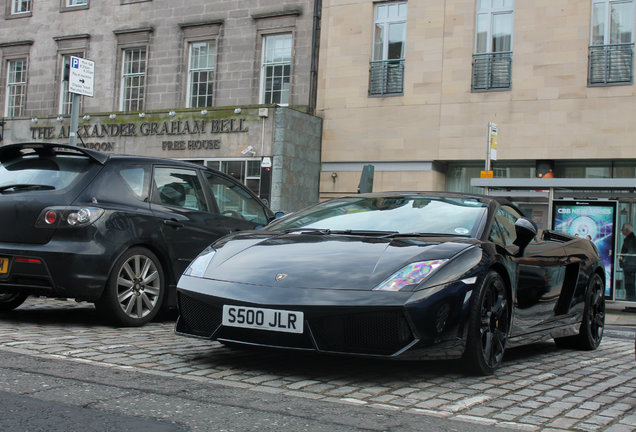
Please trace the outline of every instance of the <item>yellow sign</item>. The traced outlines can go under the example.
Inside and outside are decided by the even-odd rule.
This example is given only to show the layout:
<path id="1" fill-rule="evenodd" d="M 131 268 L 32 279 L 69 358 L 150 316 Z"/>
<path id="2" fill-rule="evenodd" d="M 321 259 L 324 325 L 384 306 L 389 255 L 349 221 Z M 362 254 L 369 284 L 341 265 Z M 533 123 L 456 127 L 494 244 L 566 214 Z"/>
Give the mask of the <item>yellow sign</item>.
<path id="1" fill-rule="evenodd" d="M 480 178 L 493 178 L 493 171 L 491 170 L 487 171 L 483 170 L 481 171 L 480 172 Z"/>

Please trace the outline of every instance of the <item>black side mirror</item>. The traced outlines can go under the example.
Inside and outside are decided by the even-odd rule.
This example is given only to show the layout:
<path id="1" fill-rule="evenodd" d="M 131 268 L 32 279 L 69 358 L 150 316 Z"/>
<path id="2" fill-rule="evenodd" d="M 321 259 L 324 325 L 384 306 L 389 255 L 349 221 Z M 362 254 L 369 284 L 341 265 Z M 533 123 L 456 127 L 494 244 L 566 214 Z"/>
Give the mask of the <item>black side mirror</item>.
<path id="1" fill-rule="evenodd" d="M 522 255 L 524 250 L 536 235 L 538 231 L 536 226 L 533 222 L 526 218 L 519 218 L 515 223 L 516 240 L 512 243 L 517 246 L 519 250 L 517 255 Z"/>

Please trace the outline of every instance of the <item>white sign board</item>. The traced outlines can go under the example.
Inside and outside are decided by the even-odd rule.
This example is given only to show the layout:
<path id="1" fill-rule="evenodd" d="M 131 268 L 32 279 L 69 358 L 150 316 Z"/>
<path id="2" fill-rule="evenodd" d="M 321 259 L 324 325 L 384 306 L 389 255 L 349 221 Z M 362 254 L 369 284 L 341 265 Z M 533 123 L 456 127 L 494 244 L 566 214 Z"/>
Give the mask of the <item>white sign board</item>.
<path id="1" fill-rule="evenodd" d="M 497 125 L 494 123 L 490 123 L 489 134 L 489 152 L 491 160 L 497 160 L 497 154 L 498 134 Z"/>
<path id="2" fill-rule="evenodd" d="M 94 63 L 93 61 L 77 57 L 71 56 L 70 60 L 69 79 L 69 92 L 91 97 L 93 96 L 94 78 Z"/>

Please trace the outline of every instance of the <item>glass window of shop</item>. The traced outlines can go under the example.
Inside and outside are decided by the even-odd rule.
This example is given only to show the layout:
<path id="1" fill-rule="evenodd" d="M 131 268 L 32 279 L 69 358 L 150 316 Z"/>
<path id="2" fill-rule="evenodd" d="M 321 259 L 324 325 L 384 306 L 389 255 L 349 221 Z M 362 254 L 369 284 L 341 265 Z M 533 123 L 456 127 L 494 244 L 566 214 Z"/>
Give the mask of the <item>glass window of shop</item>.
<path id="1" fill-rule="evenodd" d="M 247 186 L 251 191 L 260 196 L 260 186 L 261 182 L 260 175 L 261 159 L 196 159 L 187 161 L 197 163 L 222 172 L 233 177 L 243 184 Z"/>
<path id="2" fill-rule="evenodd" d="M 624 161 L 570 161 L 554 161 L 555 178 L 636 178 L 636 160 L 626 160 Z M 466 162 L 462 163 L 449 163 L 446 179 L 446 190 L 452 192 L 483 193 L 482 188 L 475 188 L 470 186 L 470 179 L 480 177 L 480 173 L 484 168 L 483 162 Z M 492 170 L 495 178 L 536 178 L 535 161 L 501 162 L 502 161 L 493 162 Z"/>
<path id="3" fill-rule="evenodd" d="M 483 189 L 476 187 L 470 187 L 470 179 L 480 177 L 480 172 L 485 169 L 483 162 L 474 162 L 476 163 L 449 164 L 446 179 L 446 190 L 450 192 L 475 193 L 483 193 Z M 507 164 L 493 164 L 492 170 L 495 178 L 535 178 L 535 170 L 534 161 L 510 162 Z"/>

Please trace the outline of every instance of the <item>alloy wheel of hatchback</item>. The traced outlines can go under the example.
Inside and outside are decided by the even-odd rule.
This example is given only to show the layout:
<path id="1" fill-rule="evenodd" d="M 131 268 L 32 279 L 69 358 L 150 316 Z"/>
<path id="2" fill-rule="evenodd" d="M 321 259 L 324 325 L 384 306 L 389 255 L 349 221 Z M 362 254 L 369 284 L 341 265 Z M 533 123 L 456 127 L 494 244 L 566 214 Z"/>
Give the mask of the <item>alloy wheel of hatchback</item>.
<path id="1" fill-rule="evenodd" d="M 118 259 L 109 278 L 103 297 L 95 304 L 98 308 L 104 311 L 119 324 L 130 326 L 138 326 L 146 323 L 153 319 L 160 309 L 163 300 L 165 289 L 165 283 L 162 267 L 157 257 L 151 252 L 144 248 L 132 248 Z"/>

